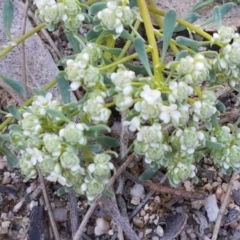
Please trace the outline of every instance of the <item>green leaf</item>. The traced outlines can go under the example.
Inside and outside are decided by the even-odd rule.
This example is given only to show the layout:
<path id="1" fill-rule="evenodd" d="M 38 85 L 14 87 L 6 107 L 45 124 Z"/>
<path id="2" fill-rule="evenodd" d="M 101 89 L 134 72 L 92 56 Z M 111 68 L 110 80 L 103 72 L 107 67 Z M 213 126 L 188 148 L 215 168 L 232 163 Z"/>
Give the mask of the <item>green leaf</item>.
<path id="1" fill-rule="evenodd" d="M 216 105 L 217 110 L 221 113 L 224 113 L 226 110 L 226 108 L 224 104 L 219 100 L 218 101 Z"/>
<path id="2" fill-rule="evenodd" d="M 22 130 L 20 125 L 16 124 L 13 124 L 9 126 L 9 130 L 13 132 L 21 132 Z"/>
<path id="3" fill-rule="evenodd" d="M 205 157 L 205 154 L 202 152 L 196 152 L 195 155 L 196 155 L 195 160 L 196 158 L 196 162 L 198 162 Z"/>
<path id="4" fill-rule="evenodd" d="M 118 147 L 120 145 L 119 140 L 116 139 L 111 137 L 105 136 L 98 136 L 96 139 L 97 142 L 107 147 Z"/>
<path id="5" fill-rule="evenodd" d="M 214 68 L 210 69 L 209 74 L 211 84 L 212 82 L 213 84 L 216 80 L 216 73 L 214 69 L 212 69 Z"/>
<path id="6" fill-rule="evenodd" d="M 9 142 L 11 142 L 11 138 L 9 134 L 0 134 L 0 138 L 4 141 Z"/>
<path id="7" fill-rule="evenodd" d="M 61 61 L 58 62 L 58 66 L 64 66 L 66 63 L 66 61 L 72 59 L 70 60 L 74 60 L 76 58 L 77 54 L 72 55 L 66 56 L 59 60 Z"/>
<path id="8" fill-rule="evenodd" d="M 186 16 L 185 15 L 183 19 L 186 21 L 190 23 L 194 23 L 199 17 L 200 15 L 196 13 L 192 12 L 188 13 Z M 186 29 L 186 26 L 179 24 L 175 27 L 174 32 L 177 32 L 182 31 Z"/>
<path id="9" fill-rule="evenodd" d="M 213 0 L 204 0 L 206 1 L 202 1 L 198 3 L 193 7 L 192 11 L 194 12 L 199 10 L 213 3 L 215 1 Z"/>
<path id="10" fill-rule="evenodd" d="M 134 41 L 134 37 L 130 34 L 129 33 L 129 32 L 124 29 L 122 33 L 120 35 L 121 38 L 132 41 L 133 42 Z"/>
<path id="11" fill-rule="evenodd" d="M 18 120 L 21 120 L 22 118 L 18 110 L 15 106 L 11 105 L 10 104 L 7 108 L 12 115 Z"/>
<path id="12" fill-rule="evenodd" d="M 121 53 L 122 49 L 120 48 L 109 48 L 104 46 L 100 46 L 100 48 L 104 51 L 108 52 L 114 55 L 119 55 Z"/>
<path id="13" fill-rule="evenodd" d="M 218 6 L 214 7 L 213 12 L 213 19 L 216 24 L 218 28 L 222 25 L 222 18 L 220 8 L 221 7 Z"/>
<path id="14" fill-rule="evenodd" d="M 47 112 L 49 116 L 56 118 L 57 118 L 66 122 L 71 122 L 71 120 L 69 119 L 60 112 L 54 109 L 47 109 L 46 112 Z"/>
<path id="15" fill-rule="evenodd" d="M 75 53 L 80 53 L 81 51 L 80 44 L 78 40 L 74 37 L 73 33 L 67 32 L 65 32 L 67 38 L 73 49 Z"/>
<path id="16" fill-rule="evenodd" d="M 102 2 L 98 2 L 93 4 L 89 7 L 89 9 L 88 13 L 92 15 L 93 15 L 106 8 L 106 3 Z"/>
<path id="17" fill-rule="evenodd" d="M 7 158 L 7 160 L 8 168 L 11 169 L 16 166 L 17 166 L 18 162 L 17 157 L 4 145 L 2 146 L 0 146 L 0 152 L 2 152 Z"/>
<path id="18" fill-rule="evenodd" d="M 111 198 L 115 196 L 114 192 L 108 189 L 104 189 L 103 193 L 109 197 L 111 197 Z"/>
<path id="19" fill-rule="evenodd" d="M 47 93 L 48 92 L 42 89 L 34 88 L 32 89 L 34 94 L 37 95 L 45 97 Z"/>
<path id="20" fill-rule="evenodd" d="M 222 144 L 217 142 L 213 142 L 209 140 L 206 140 L 206 146 L 211 149 L 214 150 L 218 150 L 223 148 L 225 146 Z"/>
<path id="21" fill-rule="evenodd" d="M 99 134 L 103 131 L 111 132 L 111 130 L 107 125 L 101 124 L 97 124 L 99 125 L 90 126 L 88 131 L 86 131 L 86 135 L 93 137 L 95 137 L 99 136 Z"/>
<path id="22" fill-rule="evenodd" d="M 145 170 L 140 176 L 139 179 L 143 181 L 147 181 L 147 180 L 151 179 L 152 176 L 158 171 L 159 167 L 157 165 L 154 167 L 150 167 Z"/>
<path id="23" fill-rule="evenodd" d="M 198 51 L 198 46 L 199 46 L 202 44 L 196 41 L 185 37 L 179 36 L 176 38 L 176 42 L 181 45 L 183 45 L 189 47 L 196 52 Z"/>
<path id="24" fill-rule="evenodd" d="M 136 6 L 137 6 L 137 1 L 135 0 L 129 0 L 129 7 L 132 8 Z"/>
<path id="25" fill-rule="evenodd" d="M 97 153 L 97 152 L 101 151 L 102 148 L 100 144 L 95 144 L 93 145 L 81 145 L 81 147 L 79 147 L 83 150 L 86 150 Z"/>
<path id="26" fill-rule="evenodd" d="M 137 74 L 147 75 L 148 73 L 144 67 L 141 66 L 143 65 L 135 65 L 128 62 L 123 63 L 124 65 L 125 66 L 129 69 L 135 72 L 137 76 Z M 152 65 L 150 65 L 151 71 L 153 71 Z"/>
<path id="27" fill-rule="evenodd" d="M 69 192 L 70 188 L 65 186 L 58 188 L 56 192 L 55 193 L 56 195 L 60 197 L 61 196 L 64 194 Z"/>
<path id="28" fill-rule="evenodd" d="M 163 35 L 164 33 L 163 42 L 163 46 L 161 56 L 161 61 L 163 64 L 166 55 L 167 49 L 168 49 L 171 38 L 174 31 L 175 26 L 176 22 L 176 14 L 175 10 L 170 9 L 166 14 L 164 18 L 164 24 Z"/>
<path id="29" fill-rule="evenodd" d="M 26 92 L 23 86 L 18 82 L 14 80 L 10 79 L 0 72 L 0 78 L 2 78 L 2 80 L 14 90 L 21 95 L 24 96 L 26 95 Z"/>
<path id="30" fill-rule="evenodd" d="M 12 24 L 13 19 L 14 7 L 12 0 L 5 0 L 5 2 L 3 8 L 3 26 L 6 34 L 9 40 L 11 40 L 11 34 L 10 32 Z"/>
<path id="31" fill-rule="evenodd" d="M 86 37 L 88 41 L 92 41 L 98 38 L 101 33 L 102 32 L 97 32 L 93 30 L 95 29 L 90 29 L 92 30 L 89 30 Z"/>
<path id="32" fill-rule="evenodd" d="M 148 56 L 146 52 L 144 42 L 142 38 L 136 38 L 133 43 L 136 51 L 138 55 L 138 56 L 142 63 L 148 73 L 149 76 L 152 76 L 152 74 L 149 62 L 148 60 Z"/>
<path id="33" fill-rule="evenodd" d="M 177 55 L 175 60 L 178 61 L 182 58 L 184 58 L 188 55 L 188 51 L 187 50 L 184 50 L 180 51 Z"/>
<path id="34" fill-rule="evenodd" d="M 67 79 L 65 77 L 65 72 L 61 71 L 60 71 L 57 76 L 56 78 L 60 92 L 62 99 L 65 104 L 70 103 L 70 98 L 69 83 Z"/>
<path id="35" fill-rule="evenodd" d="M 217 129 L 219 128 L 219 124 L 218 123 L 216 114 L 213 114 L 211 118 L 211 122 L 214 128 Z"/>
<path id="36" fill-rule="evenodd" d="M 234 86 L 234 90 L 237 90 L 235 91 L 240 92 L 240 84 Z"/>

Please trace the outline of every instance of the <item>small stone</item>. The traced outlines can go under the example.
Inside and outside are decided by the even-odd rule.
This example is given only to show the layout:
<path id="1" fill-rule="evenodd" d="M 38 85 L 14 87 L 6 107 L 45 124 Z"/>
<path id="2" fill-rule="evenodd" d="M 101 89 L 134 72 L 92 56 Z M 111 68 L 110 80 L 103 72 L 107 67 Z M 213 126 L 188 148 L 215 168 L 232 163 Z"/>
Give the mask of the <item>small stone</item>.
<path id="1" fill-rule="evenodd" d="M 207 178 L 203 177 L 205 178 L 202 178 L 202 182 L 205 182 L 203 183 L 207 182 Z"/>
<path id="2" fill-rule="evenodd" d="M 155 196 L 154 201 L 156 203 L 160 203 L 161 201 L 160 197 L 159 196 Z"/>
<path id="3" fill-rule="evenodd" d="M 96 225 L 94 229 L 94 232 L 96 236 L 100 236 L 100 235 L 108 233 L 108 232 L 110 228 L 108 221 L 107 221 L 103 218 L 98 218 L 96 221 Z"/>
<path id="4" fill-rule="evenodd" d="M 3 160 L 1 160 L 0 163 L 0 170 L 2 170 L 6 168 L 7 164 L 7 162 Z"/>
<path id="5" fill-rule="evenodd" d="M 152 231 L 152 229 L 148 228 L 147 230 L 146 228 L 145 234 L 147 235 L 151 233 Z"/>
<path id="6" fill-rule="evenodd" d="M 11 174 L 9 172 L 5 172 L 4 175 L 2 182 L 2 184 L 7 184 L 11 183 L 12 177 L 11 179 Z"/>
<path id="7" fill-rule="evenodd" d="M 145 204 L 144 209 L 144 210 L 148 210 L 149 209 L 149 205 L 147 204 Z"/>
<path id="8" fill-rule="evenodd" d="M 190 235 L 191 239 L 196 239 L 196 234 L 195 233 L 191 233 Z"/>
<path id="9" fill-rule="evenodd" d="M 217 182 L 221 182 L 220 183 L 222 182 L 222 178 L 221 177 L 217 177 L 216 181 L 217 179 Z"/>
<path id="10" fill-rule="evenodd" d="M 216 220 L 219 210 L 217 203 L 216 195 L 214 194 L 206 198 L 205 207 L 210 222 L 212 222 Z"/>
<path id="11" fill-rule="evenodd" d="M 136 205 L 138 205 L 140 202 L 141 198 L 139 197 L 134 196 L 133 198 L 132 196 L 131 203 L 131 204 Z"/>
<path id="12" fill-rule="evenodd" d="M 3 223 L 1 224 L 3 228 L 8 228 L 11 222 L 9 221 L 3 221 L 5 222 L 1 222 Z"/>
<path id="13" fill-rule="evenodd" d="M 219 185 L 216 190 L 215 193 L 217 199 L 220 200 L 223 194 L 223 190 L 221 185 Z"/>
<path id="14" fill-rule="evenodd" d="M 109 235 L 112 236 L 114 235 L 114 233 L 113 229 L 110 229 L 108 232 Z"/>
<path id="15" fill-rule="evenodd" d="M 155 236 L 151 238 L 153 239 L 151 240 L 159 240 L 159 238 Z"/>
<path id="16" fill-rule="evenodd" d="M 208 183 L 209 184 L 204 185 L 204 189 L 207 189 L 205 190 L 211 191 L 213 187 L 212 188 L 212 184 Z"/>
<path id="17" fill-rule="evenodd" d="M 233 221 L 235 222 L 232 222 L 229 226 L 233 229 L 237 228 L 239 224 L 238 225 L 238 221 Z"/>
<path id="18" fill-rule="evenodd" d="M 146 223 L 149 219 L 149 213 L 147 213 L 143 218 Z"/>
<path id="19" fill-rule="evenodd" d="M 213 188 L 217 187 L 222 183 L 218 182 L 213 182 L 212 185 Z"/>
<path id="20" fill-rule="evenodd" d="M 175 209 L 177 213 L 183 213 L 184 211 L 183 207 L 181 206 L 177 207 Z"/>
<path id="21" fill-rule="evenodd" d="M 192 208 L 199 210 L 203 205 L 204 207 L 205 201 L 206 200 L 196 200 L 191 202 Z"/>
<path id="22" fill-rule="evenodd" d="M 156 226 L 158 227 L 153 231 L 156 232 L 159 237 L 162 237 L 164 235 L 164 231 L 162 227 L 159 225 L 160 226 Z"/>
<path id="23" fill-rule="evenodd" d="M 156 214 L 152 214 L 150 217 L 150 220 L 153 220 L 155 218 Z"/>
<path id="24" fill-rule="evenodd" d="M 66 222 L 68 218 L 68 211 L 64 208 L 57 208 L 53 209 L 53 211 L 54 217 L 57 222 Z"/>
<path id="25" fill-rule="evenodd" d="M 0 235 L 3 235 L 8 233 L 8 226 L 7 228 L 5 227 L 0 227 Z"/>
<path id="26" fill-rule="evenodd" d="M 146 214 L 145 210 L 141 210 L 140 212 L 140 216 L 144 216 Z"/>
<path id="27" fill-rule="evenodd" d="M 226 192 L 229 186 L 227 183 L 223 183 L 222 186 L 223 191 Z"/>
<path id="28" fill-rule="evenodd" d="M 194 191 L 194 187 L 192 183 L 190 181 L 186 181 L 184 182 L 184 186 L 186 190 L 187 191 Z"/>
<path id="29" fill-rule="evenodd" d="M 141 239 L 142 239 L 144 235 L 144 234 L 141 230 L 138 235 L 140 240 Z"/>
<path id="30" fill-rule="evenodd" d="M 141 229 L 144 228 L 144 222 L 143 217 L 136 216 L 133 218 L 133 222 L 136 226 L 137 227 Z"/>

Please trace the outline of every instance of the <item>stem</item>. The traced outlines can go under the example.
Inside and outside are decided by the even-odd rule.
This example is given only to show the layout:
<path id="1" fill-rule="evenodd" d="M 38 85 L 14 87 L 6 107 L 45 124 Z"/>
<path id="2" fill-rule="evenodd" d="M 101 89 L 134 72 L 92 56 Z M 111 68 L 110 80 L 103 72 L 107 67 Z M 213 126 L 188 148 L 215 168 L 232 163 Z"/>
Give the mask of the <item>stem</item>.
<path id="1" fill-rule="evenodd" d="M 159 65 L 161 65 L 159 56 L 158 51 L 159 51 L 157 45 L 154 34 L 153 29 L 153 28 L 149 12 L 147 9 L 147 5 L 145 1 L 146 0 L 137 0 L 138 7 L 142 18 L 144 23 L 145 29 L 147 36 L 149 44 L 152 48 L 152 51 L 151 51 L 154 69 L 154 75 L 157 83 L 160 84 L 164 81 L 163 80 L 162 72 L 158 70 Z"/>
<path id="2" fill-rule="evenodd" d="M 193 32 L 195 32 L 202 36 L 203 37 L 209 40 L 211 40 L 212 36 L 200 28 L 180 18 L 176 18 L 176 20 L 179 24 L 183 25 L 189 29 Z M 153 14 L 157 14 L 161 16 L 165 16 L 167 14 L 164 11 L 156 9 L 150 6 L 147 6 L 150 12 L 155 13 Z M 223 46 L 220 44 L 216 44 L 221 47 Z"/>
<path id="3" fill-rule="evenodd" d="M 108 70 L 113 67 L 117 66 L 117 65 L 128 61 L 133 59 L 137 57 L 138 55 L 139 54 L 135 53 L 131 55 L 130 55 L 115 62 L 107 65 L 100 68 L 99 67 L 100 72 L 106 72 L 104 71 Z M 146 52 L 149 53 L 147 52 L 151 52 L 150 48 L 146 48 Z"/>
<path id="4" fill-rule="evenodd" d="M 43 28 L 45 27 L 45 23 L 41 23 L 41 24 L 31 30 L 13 42 L 17 44 L 13 46 L 9 46 L 4 49 L 0 52 L 0 58 L 4 57 L 4 56 L 17 46 L 17 45 L 21 43 L 34 34 L 39 31 Z"/>

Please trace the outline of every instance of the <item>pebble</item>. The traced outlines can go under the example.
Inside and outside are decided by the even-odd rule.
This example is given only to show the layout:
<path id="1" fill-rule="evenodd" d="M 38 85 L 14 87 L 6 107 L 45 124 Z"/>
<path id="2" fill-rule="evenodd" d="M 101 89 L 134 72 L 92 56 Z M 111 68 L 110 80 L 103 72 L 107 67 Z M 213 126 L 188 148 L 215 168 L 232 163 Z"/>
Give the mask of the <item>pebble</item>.
<path id="1" fill-rule="evenodd" d="M 218 182 L 213 182 L 212 185 L 213 188 L 217 187 L 222 183 Z"/>
<path id="2" fill-rule="evenodd" d="M 218 200 L 221 199 L 221 198 L 223 194 L 223 190 L 221 185 L 219 185 L 216 190 L 215 193 L 216 197 Z"/>
<path id="3" fill-rule="evenodd" d="M 108 232 L 110 229 L 110 227 L 108 221 L 104 218 L 98 218 L 96 221 L 96 225 L 94 229 L 94 232 L 96 236 L 100 236 L 100 235 L 108 233 Z"/>
<path id="4" fill-rule="evenodd" d="M 156 232 L 159 237 L 162 237 L 164 234 L 164 230 L 163 229 L 160 225 L 153 231 Z"/>
<path id="5" fill-rule="evenodd" d="M 191 239 L 196 239 L 196 234 L 195 233 L 191 233 L 190 235 Z"/>
<path id="6" fill-rule="evenodd" d="M 216 180 L 221 183 L 222 182 L 222 178 L 221 177 L 217 177 L 217 179 Z"/>
<path id="7" fill-rule="evenodd" d="M 233 222 L 229 225 L 232 229 L 236 229 L 234 228 L 238 227 L 238 221 L 235 221 Z"/>
<path id="8" fill-rule="evenodd" d="M 175 211 L 178 213 L 183 213 L 184 211 L 183 207 L 181 206 L 177 207 L 176 206 Z"/>
<path id="9" fill-rule="evenodd" d="M 11 183 L 12 177 L 11 179 L 11 174 L 8 172 L 4 172 L 4 176 L 2 182 L 2 184 L 7 184 Z"/>
<path id="10" fill-rule="evenodd" d="M 133 222 L 138 228 L 142 229 L 144 226 L 144 222 L 143 217 L 136 216 L 133 218 Z"/>
<path id="11" fill-rule="evenodd" d="M 223 191 L 226 192 L 228 188 L 228 184 L 227 183 L 223 183 L 222 186 Z"/>
<path id="12" fill-rule="evenodd" d="M 148 228 L 147 230 L 146 228 L 145 234 L 147 235 L 151 233 L 152 231 L 152 229 Z"/>
<path id="13" fill-rule="evenodd" d="M 54 208 L 53 211 L 54 217 L 57 222 L 66 222 L 68 218 L 68 213 L 67 209 L 63 208 Z"/>
<path id="14" fill-rule="evenodd" d="M 6 168 L 7 164 L 7 162 L 3 160 L 1 160 L 0 163 L 0 170 L 2 170 Z"/>
<path id="15" fill-rule="evenodd" d="M 151 238 L 153 239 L 151 240 L 159 240 L 159 238 L 155 236 Z"/>
<path id="16" fill-rule="evenodd" d="M 160 197 L 159 196 L 155 196 L 154 201 L 156 203 L 160 203 L 161 201 Z"/>
<path id="17" fill-rule="evenodd" d="M 143 218 L 145 222 L 148 222 L 149 218 L 149 213 L 147 213 Z"/>
<path id="18" fill-rule="evenodd" d="M 140 216 L 142 216 L 146 215 L 146 211 L 145 210 L 141 210 L 140 212 Z"/>

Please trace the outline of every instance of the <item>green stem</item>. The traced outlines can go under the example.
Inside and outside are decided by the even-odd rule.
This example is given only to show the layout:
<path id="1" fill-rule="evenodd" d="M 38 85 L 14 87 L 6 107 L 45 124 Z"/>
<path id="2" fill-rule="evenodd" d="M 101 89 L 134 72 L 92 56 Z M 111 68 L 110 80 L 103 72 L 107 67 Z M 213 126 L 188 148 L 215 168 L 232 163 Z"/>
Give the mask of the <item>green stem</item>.
<path id="1" fill-rule="evenodd" d="M 162 72 L 161 72 L 158 67 L 162 64 L 160 62 L 159 51 L 155 38 L 153 30 L 153 28 L 149 12 L 147 8 L 147 5 L 145 0 L 137 0 L 137 2 L 141 17 L 142 17 L 144 23 L 145 29 L 149 44 L 152 48 L 152 51 L 151 51 L 154 69 L 154 73 L 155 79 L 158 84 L 160 84 L 164 81 L 163 78 Z"/>
<path id="2" fill-rule="evenodd" d="M 4 49 L 0 52 L 0 58 L 4 57 L 4 56 L 17 46 L 17 45 L 21 43 L 31 36 L 39 31 L 43 28 L 45 27 L 45 23 L 41 23 L 41 24 L 31 30 L 16 40 L 12 42 L 16 43 L 16 45 L 14 46 L 9 46 Z"/>
<path id="3" fill-rule="evenodd" d="M 138 55 L 139 54 L 135 53 L 131 55 L 130 55 L 115 62 L 107 65 L 100 68 L 99 67 L 100 72 L 106 72 L 104 71 L 108 70 L 113 67 L 117 66 L 117 65 L 131 60 L 138 57 Z M 146 52 L 150 52 L 152 51 L 148 48 L 146 48 Z"/>
<path id="4" fill-rule="evenodd" d="M 212 36 L 200 28 L 180 18 L 176 18 L 176 20 L 179 24 L 183 25 L 189 29 L 193 32 L 194 32 L 209 40 L 211 40 Z M 165 16 L 167 14 L 164 11 L 156 9 L 150 6 L 147 6 L 150 12 L 155 13 L 153 14 L 157 14 L 161 16 Z M 222 45 L 218 44 L 218 46 L 222 47 Z"/>

